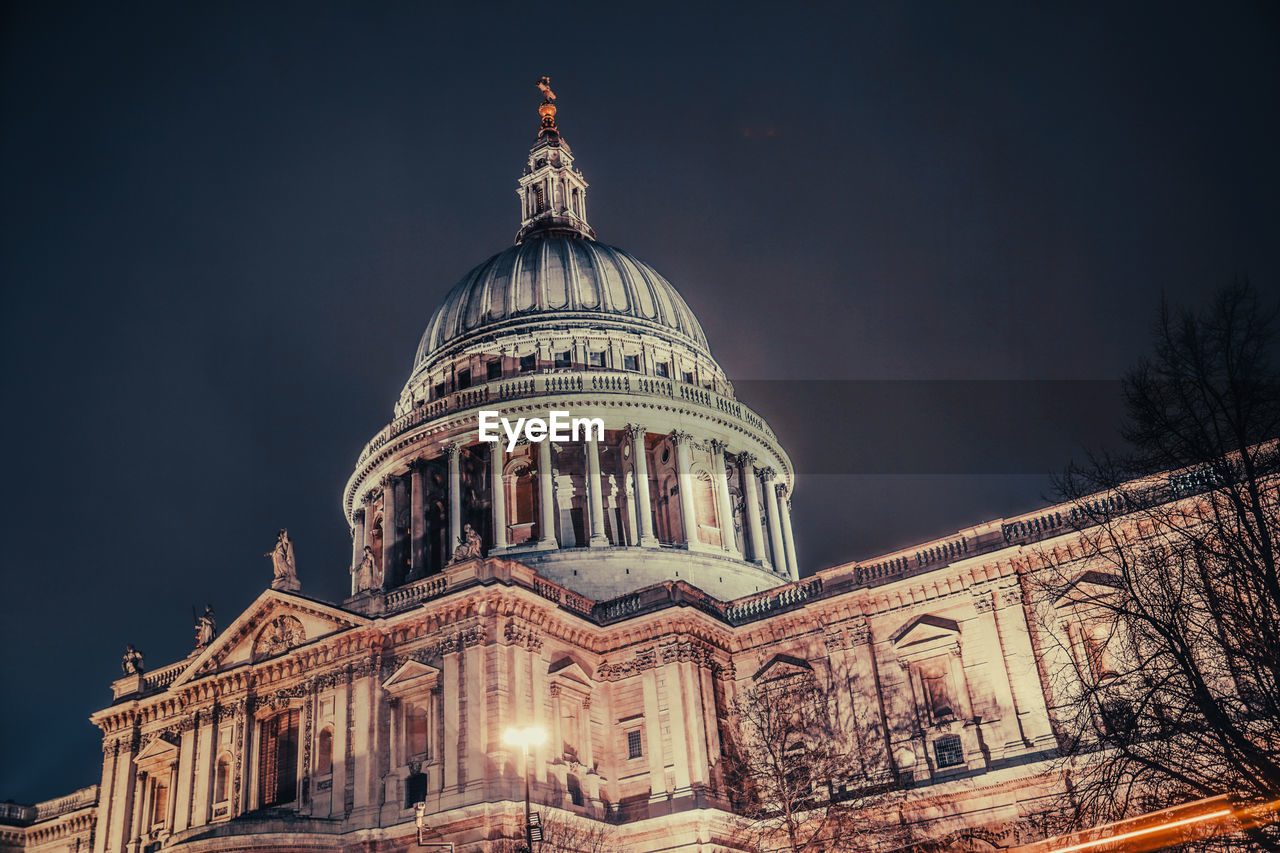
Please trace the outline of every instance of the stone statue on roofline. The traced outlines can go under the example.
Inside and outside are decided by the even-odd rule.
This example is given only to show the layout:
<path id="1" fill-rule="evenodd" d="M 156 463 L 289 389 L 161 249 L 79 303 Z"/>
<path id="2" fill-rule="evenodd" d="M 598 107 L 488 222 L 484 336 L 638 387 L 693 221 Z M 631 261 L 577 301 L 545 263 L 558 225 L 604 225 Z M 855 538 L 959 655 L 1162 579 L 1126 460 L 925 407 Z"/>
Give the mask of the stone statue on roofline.
<path id="1" fill-rule="evenodd" d="M 208 646 L 217 635 L 217 628 L 215 615 L 211 604 L 206 604 L 204 613 L 196 617 L 195 628 L 196 650 L 202 650 Z"/>
<path id="2" fill-rule="evenodd" d="M 293 591 L 299 590 L 301 585 L 297 577 L 293 547 L 286 528 L 281 528 L 278 534 L 276 545 L 267 555 L 272 561 L 273 567 L 273 579 L 271 585 L 273 589 Z"/>
<path id="3" fill-rule="evenodd" d="M 121 662 L 122 673 L 126 676 L 137 675 L 142 675 L 145 669 L 144 662 L 144 655 L 131 644 L 127 644 L 125 653 Z"/>

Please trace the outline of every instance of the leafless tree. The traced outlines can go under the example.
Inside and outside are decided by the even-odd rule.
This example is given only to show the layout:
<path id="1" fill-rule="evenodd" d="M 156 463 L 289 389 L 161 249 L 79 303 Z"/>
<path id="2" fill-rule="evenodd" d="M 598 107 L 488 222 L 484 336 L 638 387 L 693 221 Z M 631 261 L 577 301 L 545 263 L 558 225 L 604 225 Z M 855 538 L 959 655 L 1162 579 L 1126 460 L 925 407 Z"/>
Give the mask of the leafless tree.
<path id="1" fill-rule="evenodd" d="M 819 674 L 807 670 L 753 683 L 740 690 L 731 708 L 729 759 L 726 763 L 726 780 L 735 810 L 746 819 L 744 845 L 760 851 L 788 851 L 792 853 L 854 849 L 868 850 L 883 844 L 900 845 L 901 826 L 873 818 L 867 807 L 888 788 L 882 776 L 867 771 L 880 765 L 880 756 L 864 749 L 867 738 L 839 720 L 835 693 Z"/>
<path id="2" fill-rule="evenodd" d="M 1224 289 L 1203 312 L 1162 310 L 1154 350 L 1123 382 L 1128 416 L 1123 435 L 1130 449 L 1122 454 L 1096 457 L 1067 471 L 1060 484 L 1075 532 L 1073 548 L 1045 549 L 1049 565 L 1038 574 L 1043 635 L 1057 646 L 1045 655 L 1055 689 L 1067 791 L 1064 829 L 1083 828 L 1214 795 L 1228 794 L 1249 805 L 1280 799 L 1280 504 L 1280 387 L 1274 365 L 1275 317 L 1246 283 Z M 1250 829 L 1235 838 L 1257 849 L 1280 850 L 1280 827 Z"/>

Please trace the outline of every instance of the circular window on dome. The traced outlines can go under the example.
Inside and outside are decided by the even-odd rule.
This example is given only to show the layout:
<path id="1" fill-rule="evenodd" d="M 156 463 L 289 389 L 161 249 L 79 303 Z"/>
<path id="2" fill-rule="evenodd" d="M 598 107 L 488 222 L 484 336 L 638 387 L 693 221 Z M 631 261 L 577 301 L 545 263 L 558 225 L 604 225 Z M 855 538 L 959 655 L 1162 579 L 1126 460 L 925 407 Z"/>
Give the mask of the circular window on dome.
<path id="1" fill-rule="evenodd" d="M 668 462 L 670 458 L 670 446 L 664 445 L 661 456 L 661 462 L 664 464 Z"/>
<path id="2" fill-rule="evenodd" d="M 631 447 L 627 444 L 623 444 L 622 449 L 622 454 L 624 458 L 630 458 L 631 452 Z"/>

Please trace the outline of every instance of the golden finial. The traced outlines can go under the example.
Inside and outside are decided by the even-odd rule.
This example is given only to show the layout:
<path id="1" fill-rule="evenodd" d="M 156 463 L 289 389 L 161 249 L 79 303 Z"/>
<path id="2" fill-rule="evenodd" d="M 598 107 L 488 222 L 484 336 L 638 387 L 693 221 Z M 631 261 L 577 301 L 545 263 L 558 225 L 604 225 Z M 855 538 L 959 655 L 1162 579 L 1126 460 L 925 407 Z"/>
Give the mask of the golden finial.
<path id="1" fill-rule="evenodd" d="M 539 108 L 539 112 L 541 119 L 541 129 L 538 136 L 548 133 L 557 133 L 557 129 L 555 116 L 557 109 L 555 104 L 556 96 L 550 86 L 551 80 L 549 76 L 543 76 L 535 83 L 543 95 L 543 101 Z"/>

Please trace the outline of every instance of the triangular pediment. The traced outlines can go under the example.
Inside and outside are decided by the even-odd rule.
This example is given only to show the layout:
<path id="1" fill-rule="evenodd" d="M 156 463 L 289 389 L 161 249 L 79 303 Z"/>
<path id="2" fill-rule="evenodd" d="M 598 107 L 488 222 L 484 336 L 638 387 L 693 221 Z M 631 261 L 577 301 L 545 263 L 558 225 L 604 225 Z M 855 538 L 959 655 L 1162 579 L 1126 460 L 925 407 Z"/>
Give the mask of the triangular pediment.
<path id="1" fill-rule="evenodd" d="M 169 758 L 175 757 L 178 751 L 178 745 L 163 734 L 154 737 L 133 759 L 140 764 L 144 764 L 154 761 L 163 761 Z"/>
<path id="2" fill-rule="evenodd" d="M 753 677 L 756 682 L 770 681 L 802 674 L 814 675 L 812 667 L 807 661 L 785 654 L 777 654 L 760 668 Z"/>
<path id="3" fill-rule="evenodd" d="M 554 678 L 576 683 L 584 687 L 590 687 L 592 680 L 588 671 L 577 660 L 570 656 L 564 656 L 553 662 L 548 669 L 548 675 Z"/>
<path id="4" fill-rule="evenodd" d="M 432 689 L 438 682 L 440 672 L 437 668 L 414 660 L 409 660 L 400 667 L 383 683 L 383 687 L 392 694 L 398 694 L 423 689 Z"/>
<path id="5" fill-rule="evenodd" d="M 911 619 L 890 636 L 895 647 L 900 648 L 941 639 L 950 639 L 959 635 L 960 627 L 956 621 L 932 614 L 927 614 Z"/>
<path id="6" fill-rule="evenodd" d="M 1123 589 L 1123 579 L 1116 575 L 1089 569 L 1075 577 L 1060 594 L 1055 601 L 1055 607 L 1059 608 L 1076 605 L 1094 603 L 1102 601 Z"/>
<path id="7" fill-rule="evenodd" d="M 337 633 L 369 625 L 370 619 L 288 591 L 269 589 L 219 634 L 208 647 L 200 653 L 173 683 L 177 685 L 214 673 L 274 658 Z"/>

